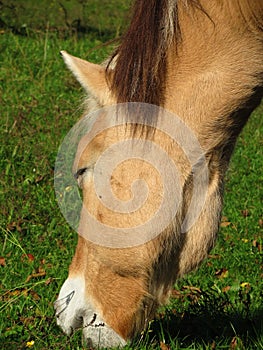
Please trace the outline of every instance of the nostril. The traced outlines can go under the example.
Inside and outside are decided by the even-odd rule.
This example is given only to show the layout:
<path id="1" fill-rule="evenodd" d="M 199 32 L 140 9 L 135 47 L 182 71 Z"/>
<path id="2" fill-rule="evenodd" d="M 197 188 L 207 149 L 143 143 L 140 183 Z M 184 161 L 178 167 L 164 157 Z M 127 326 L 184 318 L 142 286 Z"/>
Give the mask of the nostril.
<path id="1" fill-rule="evenodd" d="M 62 314 L 68 307 L 75 293 L 75 291 L 74 290 L 69 293 L 69 294 L 62 298 L 55 301 L 54 305 L 56 312 L 57 313 L 55 315 L 58 320 L 60 314 Z"/>
<path id="2" fill-rule="evenodd" d="M 100 320 L 96 322 L 97 316 L 96 312 L 95 314 L 94 312 L 92 319 L 86 324 L 85 325 L 83 321 L 83 329 L 87 327 L 92 327 L 96 328 L 101 327 L 105 327 L 105 323 L 101 321 Z"/>
<path id="3" fill-rule="evenodd" d="M 97 316 L 95 312 L 93 315 L 93 317 L 89 324 L 88 323 L 88 327 L 89 325 L 93 325 L 96 320 Z"/>

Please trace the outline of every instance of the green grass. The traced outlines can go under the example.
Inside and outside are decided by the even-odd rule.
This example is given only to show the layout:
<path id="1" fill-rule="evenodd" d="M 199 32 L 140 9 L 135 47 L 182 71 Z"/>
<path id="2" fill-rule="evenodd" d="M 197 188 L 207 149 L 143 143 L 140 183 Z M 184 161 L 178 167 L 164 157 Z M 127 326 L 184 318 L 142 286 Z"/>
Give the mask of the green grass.
<path id="1" fill-rule="evenodd" d="M 67 71 L 59 55 L 59 50 L 64 49 L 75 55 L 98 62 L 103 60 L 111 48 L 102 48 L 89 52 L 92 48 L 101 43 L 94 35 L 79 38 L 75 35 L 63 38 L 61 34 L 39 33 L 21 37 L 5 31 L 0 37 L 0 86 L 1 118 L 0 131 L 1 135 L 0 162 L 1 237 L 0 284 L 1 292 L 0 344 L 3 349 L 25 349 L 27 342 L 34 340 L 33 349 L 81 349 L 81 332 L 77 332 L 72 338 L 67 338 L 55 324 L 53 305 L 60 287 L 67 276 L 68 267 L 74 252 L 77 236 L 65 222 L 56 203 L 53 186 L 53 171 L 57 150 L 63 138 L 78 119 L 80 112 L 79 108 L 83 95 L 82 90 Z M 263 296 L 262 207 L 262 174 L 263 164 L 262 153 L 263 111 L 260 107 L 251 118 L 241 135 L 228 173 L 225 193 L 224 224 L 221 228 L 216 246 L 199 270 L 190 274 L 176 284 L 171 303 L 159 313 L 147 332 L 133 345 L 127 346 L 127 349 L 238 349 L 263 349 Z"/>
<path id="2" fill-rule="evenodd" d="M 129 11 L 131 0 L 40 0 L 1 0 L 0 27 L 9 28 L 18 33 L 26 33 L 33 30 L 42 31 L 48 28 L 52 31 L 56 30 L 77 34 L 89 32 L 89 36 L 92 35 L 97 38 L 111 39 L 118 36 L 127 23 L 127 15 Z"/>

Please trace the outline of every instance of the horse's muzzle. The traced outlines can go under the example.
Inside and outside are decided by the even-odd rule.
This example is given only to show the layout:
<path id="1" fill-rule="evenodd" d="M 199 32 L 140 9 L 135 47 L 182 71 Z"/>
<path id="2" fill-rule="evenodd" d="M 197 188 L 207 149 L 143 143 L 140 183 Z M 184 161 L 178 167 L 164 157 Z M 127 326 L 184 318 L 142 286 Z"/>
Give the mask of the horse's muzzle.
<path id="1" fill-rule="evenodd" d="M 60 291 L 58 298 L 54 303 L 55 313 L 57 323 L 68 336 L 72 335 L 75 329 L 83 329 L 83 340 L 84 344 L 90 347 L 96 347 L 108 348 L 120 346 L 125 346 L 126 341 L 102 320 L 99 314 L 85 296 L 85 284 L 83 278 L 68 278 L 64 283 Z"/>

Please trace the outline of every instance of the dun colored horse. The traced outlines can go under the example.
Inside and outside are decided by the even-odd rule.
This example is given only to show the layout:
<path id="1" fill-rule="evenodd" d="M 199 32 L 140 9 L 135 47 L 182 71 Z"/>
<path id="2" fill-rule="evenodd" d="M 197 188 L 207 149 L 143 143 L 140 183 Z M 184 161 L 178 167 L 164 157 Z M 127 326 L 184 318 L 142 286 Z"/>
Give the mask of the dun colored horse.
<path id="1" fill-rule="evenodd" d="M 221 213 L 224 178 L 237 137 L 251 113 L 261 102 L 263 83 L 263 2 L 259 0 L 136 0 L 130 25 L 115 52 L 105 65 L 96 65 L 62 52 L 65 62 L 89 95 L 86 113 L 102 110 L 94 124 L 97 131 L 91 141 L 85 143 L 85 137 L 81 140 L 74 164 L 74 173 L 83 194 L 83 208 L 79 225 L 79 237 L 76 251 L 69 269 L 69 275 L 62 287 L 55 305 L 57 322 L 68 335 L 82 326 L 84 337 L 89 345 L 107 347 L 123 345 L 142 331 L 154 316 L 157 308 L 168 300 L 170 291 L 176 279 L 197 267 L 214 245 L 219 225 Z M 137 178 L 142 179 L 148 184 L 149 194 L 143 208 L 127 212 L 109 209 L 103 202 L 104 192 L 98 193 L 93 188 L 96 181 L 95 166 L 103 153 L 111 146 L 130 139 L 143 140 L 146 145 L 156 143 L 176 166 L 179 174 L 175 182 L 170 175 L 167 183 L 161 184 L 166 172 L 156 171 L 143 154 L 128 161 L 119 162 L 119 167 L 114 168 L 110 178 L 112 193 L 121 201 L 129 201 L 132 197 L 130 185 Z M 159 233 L 133 245 L 104 244 L 96 240 L 100 233 L 95 231 L 95 240 L 89 237 L 93 232 L 86 214 L 90 212 L 95 220 L 110 228 L 129 228 L 131 233 L 154 213 L 165 195 L 174 190 L 177 202 L 176 213 L 166 225 L 158 227 Z M 169 130 L 157 126 L 161 119 L 167 121 L 167 114 L 169 120 L 177 124 L 178 137 L 185 124 L 182 140 L 188 136 L 186 130 L 191 130 L 193 143 L 197 140 L 205 160 L 195 173 L 189 157 L 190 147 L 187 156 L 179 143 L 169 135 Z M 198 176 L 207 168 L 205 196 L 202 206 L 191 225 L 183 226 L 187 212 L 196 209 L 191 207 L 195 177 L 200 182 Z M 106 117 L 103 128 L 99 128 L 107 109 L 116 104 L 118 120 L 118 107 L 124 104 L 128 115 L 125 123 L 114 122 L 114 127 Z M 145 105 L 150 105 L 150 112 L 144 113 L 136 122 L 136 111 L 140 114 Z M 139 107 L 129 115 L 130 106 L 137 106 L 137 102 Z M 119 158 L 114 148 L 111 156 Z M 164 191 L 172 183 L 171 191 Z M 156 226 L 152 225 L 152 230 L 156 232 Z"/>

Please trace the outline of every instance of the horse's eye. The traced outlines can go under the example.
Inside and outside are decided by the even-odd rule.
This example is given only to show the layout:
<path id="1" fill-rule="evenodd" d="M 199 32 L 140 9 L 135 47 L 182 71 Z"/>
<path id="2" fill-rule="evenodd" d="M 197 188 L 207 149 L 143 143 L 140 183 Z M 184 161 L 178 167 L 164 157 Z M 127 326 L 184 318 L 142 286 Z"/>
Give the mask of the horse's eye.
<path id="1" fill-rule="evenodd" d="M 88 168 L 86 166 L 85 168 L 80 168 L 74 175 L 74 177 L 77 181 L 81 175 L 82 176 L 85 172 L 86 172 Z"/>

